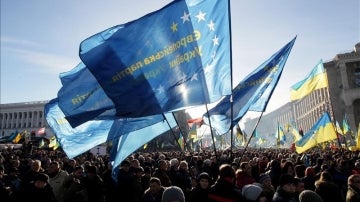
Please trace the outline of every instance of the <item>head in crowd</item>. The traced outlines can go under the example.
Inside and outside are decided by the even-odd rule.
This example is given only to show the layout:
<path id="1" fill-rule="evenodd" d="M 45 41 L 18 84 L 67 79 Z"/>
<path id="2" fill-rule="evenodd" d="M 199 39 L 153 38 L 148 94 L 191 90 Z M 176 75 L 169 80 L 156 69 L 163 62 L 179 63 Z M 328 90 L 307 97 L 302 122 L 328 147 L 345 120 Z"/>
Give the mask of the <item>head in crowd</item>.
<path id="1" fill-rule="evenodd" d="M 235 179 L 235 172 L 233 168 L 232 168 L 230 164 L 222 164 L 219 169 L 219 178 L 223 178 L 222 179 L 226 178 Z"/>
<path id="2" fill-rule="evenodd" d="M 266 201 L 266 198 L 262 188 L 254 184 L 248 184 L 243 187 L 241 191 L 244 198 L 248 201 Z"/>
<path id="3" fill-rule="evenodd" d="M 159 178 L 155 177 L 151 177 L 149 181 L 149 189 L 152 194 L 154 194 L 158 193 L 161 189 L 161 182 Z"/>
<path id="4" fill-rule="evenodd" d="M 202 173 L 198 176 L 197 181 L 198 186 L 202 189 L 208 189 L 209 187 L 211 178 L 208 173 L 204 172 Z"/>
<path id="5" fill-rule="evenodd" d="M 315 192 L 311 190 L 306 190 L 302 191 L 299 195 L 299 202 L 323 202 L 322 198 Z"/>
<path id="6" fill-rule="evenodd" d="M 34 180 L 34 186 L 40 189 L 44 188 L 48 183 L 49 179 L 49 176 L 48 175 L 43 173 L 38 173 L 40 174 L 37 174 Z"/>
<path id="7" fill-rule="evenodd" d="M 360 190 L 360 174 L 352 174 L 354 175 L 350 175 L 348 179 L 348 186 L 355 187 Z"/>
<path id="8" fill-rule="evenodd" d="M 272 185 L 271 179 L 270 175 L 266 174 L 260 174 L 259 178 L 258 182 L 259 180 L 259 183 L 266 187 L 268 187 Z"/>
<path id="9" fill-rule="evenodd" d="M 171 187 L 167 187 L 163 193 L 162 198 L 162 202 L 185 202 L 185 197 L 183 192 L 182 189 L 176 186 L 169 186 Z"/>
<path id="10" fill-rule="evenodd" d="M 288 174 L 284 174 L 280 176 L 279 184 L 282 190 L 290 194 L 291 194 L 295 193 L 296 187 L 296 181 L 294 177 Z"/>

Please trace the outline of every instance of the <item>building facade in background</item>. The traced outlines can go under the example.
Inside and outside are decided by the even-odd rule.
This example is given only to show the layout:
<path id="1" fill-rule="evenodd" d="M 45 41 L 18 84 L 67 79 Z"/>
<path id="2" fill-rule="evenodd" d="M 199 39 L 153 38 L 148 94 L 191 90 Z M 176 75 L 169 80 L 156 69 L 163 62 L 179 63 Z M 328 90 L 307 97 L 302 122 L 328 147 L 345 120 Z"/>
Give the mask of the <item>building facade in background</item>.
<path id="1" fill-rule="evenodd" d="M 35 134 L 41 129 L 45 127 L 45 131 L 46 135 L 53 136 L 53 134 L 45 118 L 44 113 L 44 106 L 49 101 L 39 101 L 37 102 L 28 102 L 20 103 L 0 104 L 0 137 L 8 136 L 13 133 L 26 131 L 31 134 Z"/>

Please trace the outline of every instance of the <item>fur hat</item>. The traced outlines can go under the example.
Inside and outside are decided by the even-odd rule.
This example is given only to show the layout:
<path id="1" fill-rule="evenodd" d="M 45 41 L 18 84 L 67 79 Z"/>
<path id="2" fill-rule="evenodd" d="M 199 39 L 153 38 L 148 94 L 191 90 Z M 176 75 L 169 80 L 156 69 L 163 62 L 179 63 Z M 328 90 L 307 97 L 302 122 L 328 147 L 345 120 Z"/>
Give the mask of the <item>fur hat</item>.
<path id="1" fill-rule="evenodd" d="M 165 189 L 162 196 L 162 202 L 172 202 L 174 201 L 185 202 L 185 197 L 183 192 L 180 187 L 174 186 L 170 186 Z"/>
<path id="2" fill-rule="evenodd" d="M 261 174 L 259 177 L 259 183 L 261 183 L 262 184 L 265 180 L 270 179 L 271 181 L 271 177 L 267 174 Z"/>
<path id="3" fill-rule="evenodd" d="M 301 192 L 299 196 L 299 202 L 323 202 L 322 198 L 315 192 L 310 190 L 305 190 Z"/>
<path id="4" fill-rule="evenodd" d="M 258 199 L 262 192 L 263 191 L 262 188 L 256 185 L 252 184 L 247 184 L 249 185 L 245 185 L 242 189 L 242 194 L 246 200 L 256 201 Z"/>

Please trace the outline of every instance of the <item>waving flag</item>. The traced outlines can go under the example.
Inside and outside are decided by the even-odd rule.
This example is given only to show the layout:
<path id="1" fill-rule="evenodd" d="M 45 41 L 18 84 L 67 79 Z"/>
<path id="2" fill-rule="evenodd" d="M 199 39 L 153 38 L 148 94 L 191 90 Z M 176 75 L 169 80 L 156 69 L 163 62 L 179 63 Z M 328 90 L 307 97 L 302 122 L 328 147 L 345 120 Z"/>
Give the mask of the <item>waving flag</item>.
<path id="1" fill-rule="evenodd" d="M 112 149 L 110 153 L 110 157 L 113 161 L 113 165 L 112 174 L 114 180 L 118 179 L 116 178 L 118 171 L 118 167 L 122 161 L 126 159 L 129 155 L 146 143 L 166 132 L 170 130 L 170 127 L 173 128 L 177 126 L 176 120 L 172 113 L 166 113 L 165 116 L 166 122 L 165 120 L 139 130 L 128 133 L 123 135 L 118 138 Z"/>
<path id="2" fill-rule="evenodd" d="M 278 147 L 280 145 L 284 145 L 286 141 L 286 138 L 285 133 L 282 127 L 278 124 L 277 126 L 276 135 L 277 139 L 277 143 Z"/>
<path id="3" fill-rule="evenodd" d="M 328 113 L 329 112 L 325 112 L 309 131 L 298 141 L 295 143 L 297 153 L 302 153 L 311 148 L 319 144 L 320 143 L 336 139 L 337 137 L 336 131 Z"/>
<path id="4" fill-rule="evenodd" d="M 76 67 L 69 71 L 60 74 L 60 78 L 62 85 L 61 89 L 58 92 L 58 104 L 61 110 L 64 114 L 66 119 L 72 127 L 76 127 L 89 120 L 98 119 L 116 119 L 116 112 L 114 104 L 110 98 L 108 98 L 106 94 L 99 84 L 96 79 L 86 67 L 83 63 L 79 63 Z"/>
<path id="5" fill-rule="evenodd" d="M 52 129 L 56 136 L 57 140 L 68 157 L 71 158 L 75 157 L 85 152 L 98 145 L 103 143 L 107 141 L 108 134 L 113 124 L 114 120 L 97 120 L 89 121 L 81 125 L 74 128 L 70 125 L 66 119 L 64 114 L 59 107 L 57 99 L 54 99 L 45 105 L 45 117 L 49 125 Z"/>
<path id="6" fill-rule="evenodd" d="M 133 118 L 98 120 L 92 120 L 82 124 L 74 128 L 69 124 L 60 108 L 59 108 L 57 99 L 52 99 L 49 103 L 45 105 L 45 116 L 48 123 L 54 132 L 59 143 L 69 158 L 72 158 L 81 154 L 102 143 L 115 139 L 119 139 L 120 136 L 136 131 L 143 131 L 141 130 L 164 121 L 165 117 L 170 116 L 166 114 L 162 115 L 156 115 L 138 118 Z"/>
<path id="7" fill-rule="evenodd" d="M 294 140 L 294 142 L 296 142 L 302 138 L 302 136 L 299 131 L 295 126 L 295 124 L 291 124 L 290 128 L 290 132 L 293 136 Z"/>
<path id="8" fill-rule="evenodd" d="M 267 104 L 279 80 L 288 57 L 296 39 L 296 37 L 257 68 L 234 88 L 232 95 L 233 95 L 233 120 L 231 120 L 231 111 L 230 95 L 223 98 L 216 106 L 209 110 L 211 125 L 220 135 L 224 134 L 229 131 L 232 125 L 234 125 L 239 122 L 241 118 L 245 115 L 247 111 L 259 111 L 257 112 L 265 111 Z M 209 118 L 206 112 L 203 116 L 204 122 L 209 125 Z"/>
<path id="9" fill-rule="evenodd" d="M 177 110 L 192 106 L 218 101 L 222 96 L 231 94 L 230 55 L 230 36 L 229 9 L 228 0 L 207 1 L 203 0 L 189 0 L 185 1 L 174 1 L 163 8 L 126 24 L 115 26 L 97 34 L 83 41 L 80 46 L 80 57 L 88 70 L 93 74 L 99 85 L 105 93 L 93 98 L 92 88 L 87 88 L 89 92 L 82 92 L 79 98 L 75 92 L 65 96 L 63 101 L 59 105 L 67 117 L 75 116 L 92 118 L 102 114 L 108 110 L 114 109 L 116 117 L 139 117 L 153 115 Z M 77 97 L 76 103 L 72 102 Z M 92 116 L 87 116 L 88 112 Z M 96 102 L 97 97 L 100 101 Z"/>
<path id="10" fill-rule="evenodd" d="M 290 99 L 293 100 L 291 101 L 300 99 L 311 93 L 313 90 L 324 88 L 328 86 L 328 82 L 326 73 L 323 64 L 322 59 L 313 69 L 308 76 L 304 79 L 291 86 L 291 94 Z"/>

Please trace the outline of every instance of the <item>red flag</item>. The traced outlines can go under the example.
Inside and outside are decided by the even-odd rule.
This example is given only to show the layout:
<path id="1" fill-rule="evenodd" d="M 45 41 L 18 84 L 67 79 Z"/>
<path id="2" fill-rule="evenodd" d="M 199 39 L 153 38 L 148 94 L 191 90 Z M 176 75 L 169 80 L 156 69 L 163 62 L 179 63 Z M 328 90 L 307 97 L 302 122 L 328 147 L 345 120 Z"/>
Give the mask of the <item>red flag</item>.
<path id="1" fill-rule="evenodd" d="M 201 117 L 199 118 L 190 119 L 186 122 L 188 122 L 189 128 L 192 128 L 193 124 L 195 124 L 199 126 L 200 127 L 203 123 L 203 118 Z"/>

